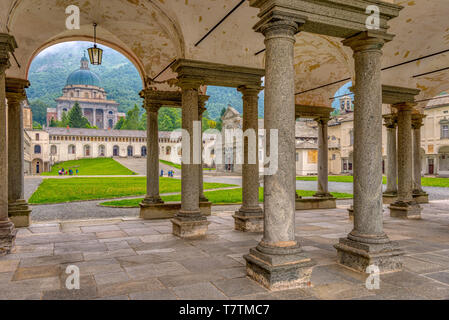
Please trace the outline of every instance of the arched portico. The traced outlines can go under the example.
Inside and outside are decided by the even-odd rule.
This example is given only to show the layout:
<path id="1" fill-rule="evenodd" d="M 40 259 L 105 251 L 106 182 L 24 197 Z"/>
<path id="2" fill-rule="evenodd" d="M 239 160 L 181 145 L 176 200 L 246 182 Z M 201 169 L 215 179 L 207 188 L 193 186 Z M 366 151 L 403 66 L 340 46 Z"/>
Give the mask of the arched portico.
<path id="1" fill-rule="evenodd" d="M 27 79 L 26 67 L 19 68 L 8 54 L 13 51 L 20 65 L 28 66 L 34 55 L 46 45 L 69 39 L 90 39 L 92 31 L 91 25 L 101 11 L 109 11 L 99 22 L 99 42 L 120 48 L 136 63 L 145 83 L 145 98 L 152 141 L 157 147 L 157 109 L 170 100 L 153 101 L 148 92 L 155 91 L 162 96 L 167 92 L 179 94 L 183 109 L 183 127 L 192 137 L 194 129 L 192 123 L 199 118 L 199 92 L 202 85 L 222 85 L 238 87 L 244 92 L 246 115 L 255 109 L 254 90 L 260 90 L 260 78 L 266 70 L 265 95 L 265 129 L 278 130 L 280 154 L 277 171 L 265 176 L 264 219 L 263 241 L 246 256 L 248 275 L 271 289 L 299 286 L 308 282 L 313 262 L 303 254 L 295 236 L 294 213 L 294 101 L 326 105 L 335 91 L 330 83 L 354 78 L 355 109 L 354 148 L 355 189 L 354 230 L 337 245 L 339 263 L 364 272 L 367 263 L 375 260 L 381 264 L 382 271 L 400 270 L 400 251 L 395 249 L 383 231 L 381 203 L 381 125 L 382 83 L 422 88 L 419 98 L 435 95 L 445 80 L 444 73 L 421 76 L 417 74 L 439 67 L 443 62 L 442 56 L 419 63 L 398 65 L 405 60 L 431 53 L 424 42 L 437 36 L 422 34 L 426 26 L 432 25 L 434 33 L 441 37 L 449 26 L 441 14 L 448 11 L 449 4 L 442 0 L 424 0 L 415 5 L 405 4 L 404 14 L 397 18 L 401 8 L 392 4 L 401 2 L 378 3 L 386 12 L 382 17 L 380 30 L 374 32 L 365 30 L 365 11 L 341 7 L 321 8 L 329 2 L 300 0 L 293 2 L 288 14 L 258 10 L 266 1 L 256 0 L 247 2 L 233 16 L 225 32 L 217 32 L 201 43 L 205 30 L 221 18 L 223 2 L 227 5 L 232 1 L 218 1 L 186 2 L 182 1 L 146 2 L 139 7 L 133 1 L 115 0 L 104 2 L 92 1 L 81 7 L 84 21 L 80 30 L 65 31 L 64 5 L 55 0 L 42 1 L 39 7 L 32 0 L 13 1 L 4 0 L 1 4 L 2 23 L 0 67 L 0 139 L 7 136 L 8 123 L 3 86 L 5 76 Z M 181 209 L 173 221 L 173 232 L 179 236 L 204 235 L 208 222 L 199 209 L 200 165 L 183 162 L 183 184 Z M 0 154 L 0 204 L 0 237 L 6 252 L 10 252 L 15 234 L 4 208 L 8 191 L 6 164 L 8 155 Z M 350 23 L 343 23 L 327 15 L 318 22 L 312 17 L 302 18 L 310 13 L 301 11 L 300 2 L 312 3 L 318 17 L 325 10 L 337 10 L 336 15 L 344 13 Z M 410 145 L 409 128 L 401 130 L 404 143 Z M 157 203 L 158 190 L 154 188 L 146 199 Z M 255 181 L 248 178 L 245 189 L 255 191 Z M 409 107 L 404 113 L 402 121 L 409 125 Z M 254 118 L 248 118 L 247 127 L 254 127 Z M 429 14 L 419 15 L 427 6 L 431 7 Z M 407 24 L 407 17 L 415 18 L 414 24 Z M 149 142 L 149 155 L 156 153 L 153 148 Z M 386 33 L 389 19 L 395 21 Z M 444 46 L 444 41 L 440 41 L 434 50 Z M 0 149 L 7 143 L 3 138 L 0 142 Z M 413 33 L 403 26 L 413 26 Z M 151 161 L 157 165 L 157 158 L 152 156 Z M 267 53 L 255 54 L 265 48 Z M 176 59 L 171 69 L 166 67 Z M 83 1 L 72 1 L 78 6 Z M 255 208 L 260 219 L 260 208 Z M 389 44 L 395 33 L 397 38 Z"/>

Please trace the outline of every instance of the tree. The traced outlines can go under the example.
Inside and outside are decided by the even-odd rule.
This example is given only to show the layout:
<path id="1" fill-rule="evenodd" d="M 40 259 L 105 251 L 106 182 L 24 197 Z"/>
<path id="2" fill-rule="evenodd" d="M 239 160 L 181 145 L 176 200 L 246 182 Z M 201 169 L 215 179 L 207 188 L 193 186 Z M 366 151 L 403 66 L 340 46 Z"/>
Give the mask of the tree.
<path id="1" fill-rule="evenodd" d="M 42 125 L 46 124 L 47 110 L 47 108 L 50 108 L 50 106 L 39 99 L 35 99 L 30 102 L 30 107 L 32 111 L 33 115 L 33 120 Z"/>
<path id="2" fill-rule="evenodd" d="M 75 104 L 69 112 L 68 117 L 68 126 L 72 128 L 88 128 L 91 126 L 90 125 L 87 119 L 83 116 L 82 111 L 77 101 Z"/>
<path id="3" fill-rule="evenodd" d="M 59 125 L 58 126 L 58 121 L 56 121 L 53 117 L 50 122 L 49 127 L 58 127 Z"/>
<path id="4" fill-rule="evenodd" d="M 128 111 L 125 119 L 120 129 L 123 130 L 137 130 L 141 127 L 140 118 L 140 110 L 138 106 L 134 104 L 134 108 Z"/>
<path id="5" fill-rule="evenodd" d="M 65 127 L 69 126 L 69 120 L 67 112 L 64 111 L 62 115 L 61 121 L 58 122 L 58 126 L 61 127 Z"/>
<path id="6" fill-rule="evenodd" d="M 116 124 L 114 128 L 116 130 L 121 130 L 124 124 L 125 120 L 124 118 L 120 118 L 118 122 Z"/>
<path id="7" fill-rule="evenodd" d="M 33 121 L 33 129 L 40 130 L 42 130 L 42 125 L 39 123 L 35 121 Z"/>

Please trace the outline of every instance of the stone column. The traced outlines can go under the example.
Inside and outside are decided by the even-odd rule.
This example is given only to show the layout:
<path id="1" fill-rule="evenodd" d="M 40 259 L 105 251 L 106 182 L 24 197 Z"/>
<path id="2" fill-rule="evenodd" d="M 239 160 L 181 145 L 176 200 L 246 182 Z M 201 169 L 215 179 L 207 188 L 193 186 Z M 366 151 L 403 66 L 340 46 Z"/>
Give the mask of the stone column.
<path id="1" fill-rule="evenodd" d="M 416 114 L 412 116 L 413 142 L 413 153 L 414 181 L 413 196 L 415 200 L 419 203 L 428 203 L 428 194 L 423 191 L 421 181 L 422 166 L 421 159 L 421 129 L 423 125 L 423 120 L 426 115 L 420 114 Z"/>
<path id="2" fill-rule="evenodd" d="M 147 193 L 141 205 L 144 206 L 163 203 L 159 193 L 159 146 L 158 123 L 158 112 L 160 105 L 151 103 L 146 101 L 145 103 L 145 107 L 147 114 L 147 155 L 146 159 L 147 163 Z"/>
<path id="3" fill-rule="evenodd" d="M 410 103 L 404 103 L 393 105 L 398 111 L 398 196 L 397 201 L 390 205 L 390 216 L 399 218 L 420 219 L 421 217 L 421 207 L 413 200 L 413 177 L 412 154 L 412 134 L 411 130 L 412 124 L 412 112 L 414 104 Z"/>
<path id="4" fill-rule="evenodd" d="M 386 191 L 383 193 L 384 198 L 389 197 L 397 197 L 397 151 L 396 142 L 397 136 L 396 131 L 397 123 L 397 119 L 395 115 L 385 115 L 384 118 L 384 124 L 387 129 L 387 185 Z"/>
<path id="5" fill-rule="evenodd" d="M 313 196 L 324 198 L 332 198 L 332 196 L 328 190 L 328 128 L 328 124 L 329 118 L 320 117 L 317 121 L 319 129 L 318 134 L 318 192 Z"/>
<path id="6" fill-rule="evenodd" d="M 276 290 L 304 286 L 309 282 L 312 270 L 313 262 L 303 254 L 295 235 L 295 156 L 295 111 L 294 52 L 295 34 L 299 31 L 299 27 L 304 21 L 295 16 L 273 16 L 268 14 L 266 18 L 262 18 L 254 28 L 265 36 L 266 55 L 265 62 L 265 125 L 268 151 L 272 142 L 270 138 L 271 130 L 277 130 L 278 140 L 277 146 L 278 160 L 277 166 L 271 162 L 265 169 L 264 182 L 264 233 L 262 239 L 256 248 L 250 249 L 250 253 L 244 256 L 248 276 L 268 288 Z"/>
<path id="7" fill-rule="evenodd" d="M 354 154 L 353 158 L 354 184 L 354 228 L 346 238 L 341 238 L 336 246 L 338 263 L 356 271 L 365 272 L 367 267 L 374 264 L 379 268 L 381 273 L 394 271 L 402 268 L 400 256 L 402 252 L 395 248 L 383 230 L 382 181 L 382 103 L 381 66 L 382 48 L 385 42 L 392 39 L 390 35 L 367 31 L 342 41 L 344 45 L 351 47 L 354 52 L 355 68 L 355 85 L 353 91 L 355 95 L 354 120 Z"/>
<path id="8" fill-rule="evenodd" d="M 0 151 L 1 149 L 0 156 L 0 256 L 1 256 L 11 253 L 14 249 L 14 245 L 17 232 L 13 224 L 8 217 L 8 114 L 6 102 L 5 88 L 6 84 L 6 77 L 5 73 L 6 69 L 10 67 L 9 58 L 9 53 L 14 51 L 17 46 L 14 38 L 8 34 L 4 34 L 0 33 Z"/>
<path id="9" fill-rule="evenodd" d="M 26 96 L 25 89 L 30 85 L 27 80 L 8 78 L 6 80 L 6 95 L 8 102 L 8 214 L 10 219 L 16 227 L 28 227 L 31 222 L 30 216 L 31 210 L 27 202 L 24 198 L 24 153 L 23 130 L 23 116 L 22 103 Z"/>
<path id="10" fill-rule="evenodd" d="M 202 202 L 209 202 L 209 200 L 205 197 L 204 193 L 203 182 L 203 153 L 202 132 L 202 120 L 204 111 L 206 111 L 205 104 L 207 100 L 207 99 L 202 98 L 205 96 L 200 96 L 199 99 L 198 116 L 198 120 L 200 125 L 201 137 L 200 155 L 201 163 L 199 173 L 199 201 Z"/>
<path id="11" fill-rule="evenodd" d="M 201 83 L 181 79 L 179 85 L 182 89 L 182 127 L 183 131 L 182 144 L 182 167 L 181 172 L 182 180 L 181 203 L 181 209 L 172 220 L 173 230 L 174 235 L 184 238 L 194 238 L 204 236 L 207 231 L 209 223 L 206 217 L 202 215 L 199 206 L 199 174 L 201 159 L 199 158 L 201 145 L 201 136 L 200 132 L 194 132 L 195 124 L 198 120 L 198 109 L 199 105 L 198 90 Z M 198 125 L 196 125 L 196 131 L 198 131 Z"/>
<path id="12" fill-rule="evenodd" d="M 244 86 L 237 88 L 243 94 L 243 127 L 244 135 L 243 140 L 244 156 L 242 168 L 242 205 L 240 209 L 236 211 L 234 217 L 236 230 L 247 232 L 263 232 L 263 211 L 259 204 L 259 182 L 258 131 L 258 95 L 261 89 Z"/>

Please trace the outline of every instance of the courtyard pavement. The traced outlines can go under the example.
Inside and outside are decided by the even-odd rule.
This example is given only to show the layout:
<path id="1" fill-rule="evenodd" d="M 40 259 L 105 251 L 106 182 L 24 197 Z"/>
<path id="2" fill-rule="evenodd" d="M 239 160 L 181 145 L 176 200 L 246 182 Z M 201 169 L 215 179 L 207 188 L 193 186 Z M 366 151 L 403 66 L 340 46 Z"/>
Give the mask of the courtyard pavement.
<path id="1" fill-rule="evenodd" d="M 333 245 L 351 230 L 352 224 L 344 207 L 332 210 L 296 211 L 296 232 L 306 254 L 315 261 L 310 288 L 270 292 L 245 276 L 243 255 L 260 240 L 261 234 L 237 232 L 233 230 L 233 211 L 216 212 L 208 218 L 211 222 L 206 239 L 187 241 L 171 235 L 171 224 L 169 220 L 144 221 L 137 218 L 123 218 L 38 224 L 19 230 L 16 243 L 16 252 L 0 259 L 0 299 L 218 299 L 449 299 L 449 222 L 448 201 L 436 201 L 424 206 L 423 220 L 413 221 L 389 218 L 386 209 L 384 227 L 391 239 L 397 241 L 406 252 L 403 271 L 380 276 L 380 290 L 368 290 L 365 285 L 366 275 L 356 273 L 336 264 L 336 252 Z M 66 290 L 65 285 L 67 276 L 65 272 L 68 265 L 76 265 L 81 270 L 81 290 Z"/>

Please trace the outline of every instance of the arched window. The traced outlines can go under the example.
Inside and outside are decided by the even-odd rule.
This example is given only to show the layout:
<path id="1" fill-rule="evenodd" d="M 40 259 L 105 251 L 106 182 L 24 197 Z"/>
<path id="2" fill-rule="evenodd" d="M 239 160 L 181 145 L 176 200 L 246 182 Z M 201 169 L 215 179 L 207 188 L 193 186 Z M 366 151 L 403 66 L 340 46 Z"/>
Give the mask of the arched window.
<path id="1" fill-rule="evenodd" d="M 113 111 L 109 111 L 109 115 L 113 115 Z"/>
<path id="2" fill-rule="evenodd" d="M 34 150 L 34 154 L 41 154 L 41 146 L 39 145 L 35 145 Z"/>
<path id="3" fill-rule="evenodd" d="M 133 147 L 132 146 L 128 146 L 127 151 L 129 157 L 132 157 L 133 155 Z"/>
<path id="4" fill-rule="evenodd" d="M 108 121 L 108 127 L 112 129 L 113 127 L 113 121 L 114 120 L 110 119 Z"/>
<path id="5" fill-rule="evenodd" d="M 85 145 L 84 148 L 84 155 L 85 157 L 89 157 L 91 154 L 90 150 L 90 146 L 89 145 Z"/>
<path id="6" fill-rule="evenodd" d="M 56 155 L 57 153 L 57 147 L 54 145 L 52 145 L 51 148 L 51 155 Z"/>
<path id="7" fill-rule="evenodd" d="M 166 155 L 170 155 L 171 153 L 171 147 L 169 146 L 167 146 L 166 151 Z"/>
<path id="8" fill-rule="evenodd" d="M 105 157 L 105 147 L 104 145 L 100 145 L 99 148 L 99 156 L 101 157 Z"/>
<path id="9" fill-rule="evenodd" d="M 118 146 L 114 146 L 113 149 L 113 156 L 117 157 L 118 155 L 119 157 L 119 148 Z"/>
<path id="10" fill-rule="evenodd" d="M 76 153 L 76 149 L 75 145 L 69 145 L 68 150 L 68 154 L 74 154 Z"/>
<path id="11" fill-rule="evenodd" d="M 146 157 L 147 155 L 147 150 L 146 146 L 142 146 L 141 149 L 141 155 L 142 157 Z"/>

